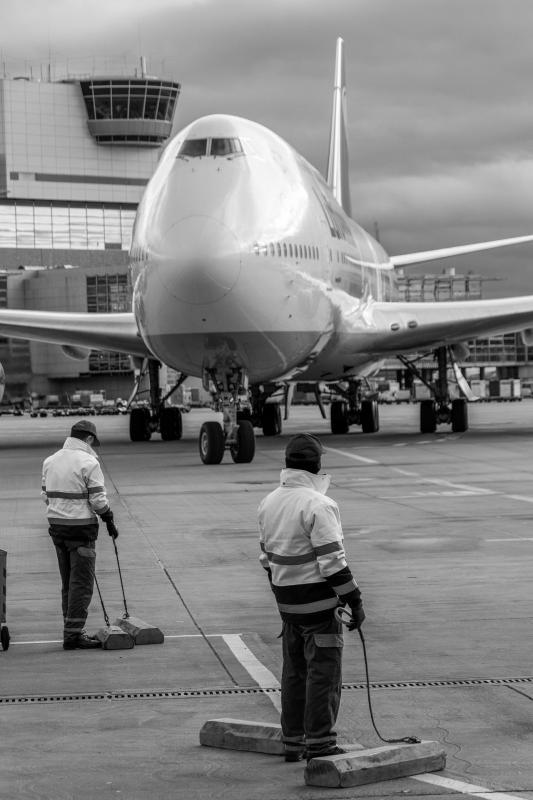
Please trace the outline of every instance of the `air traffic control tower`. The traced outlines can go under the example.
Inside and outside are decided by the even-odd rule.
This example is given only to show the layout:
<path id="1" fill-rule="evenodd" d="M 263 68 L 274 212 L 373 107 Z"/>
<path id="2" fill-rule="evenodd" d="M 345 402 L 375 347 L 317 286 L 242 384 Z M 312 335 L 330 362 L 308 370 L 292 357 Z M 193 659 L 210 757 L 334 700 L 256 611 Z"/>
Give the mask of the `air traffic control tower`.
<path id="1" fill-rule="evenodd" d="M 43 310 L 112 311 L 131 310 L 131 293 L 128 281 L 128 255 L 136 209 L 164 145 L 172 131 L 181 84 L 147 75 L 143 58 L 140 67 L 133 75 L 66 77 L 60 80 L 17 75 L 0 77 L 0 306 Z M 120 377 L 132 372 L 128 357 L 94 352 L 85 360 L 73 361 L 57 346 L 0 338 L 0 360 L 6 370 L 7 386 L 15 395 L 33 391 L 42 394 L 71 390 L 74 382 L 101 386 L 109 376 Z"/>

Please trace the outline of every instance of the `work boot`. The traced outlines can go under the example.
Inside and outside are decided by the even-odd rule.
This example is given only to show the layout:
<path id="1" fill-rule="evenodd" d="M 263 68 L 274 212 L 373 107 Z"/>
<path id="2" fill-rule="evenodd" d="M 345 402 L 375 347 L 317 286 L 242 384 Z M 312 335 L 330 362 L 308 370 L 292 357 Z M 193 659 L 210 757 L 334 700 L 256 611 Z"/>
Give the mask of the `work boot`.
<path id="1" fill-rule="evenodd" d="M 341 747 L 335 746 L 326 750 L 314 753 L 307 753 L 307 763 L 309 763 L 312 759 L 316 758 L 327 757 L 341 754 L 345 754 L 347 751 Z"/>
<path id="2" fill-rule="evenodd" d="M 295 763 L 303 760 L 305 751 L 301 750 L 291 750 L 285 752 L 284 760 L 288 763 Z"/>
<path id="3" fill-rule="evenodd" d="M 85 633 L 81 633 L 79 636 L 73 639 L 68 639 L 63 642 L 63 650 L 84 649 L 92 649 L 101 647 L 101 642 L 97 638 L 89 636 Z"/>

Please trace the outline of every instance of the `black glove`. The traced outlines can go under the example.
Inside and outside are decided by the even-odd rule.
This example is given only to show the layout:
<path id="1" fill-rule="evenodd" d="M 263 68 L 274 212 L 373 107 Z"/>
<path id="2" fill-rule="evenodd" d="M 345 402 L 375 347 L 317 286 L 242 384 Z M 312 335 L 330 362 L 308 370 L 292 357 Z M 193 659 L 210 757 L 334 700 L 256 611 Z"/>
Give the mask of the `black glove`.
<path id="1" fill-rule="evenodd" d="M 106 520 L 106 525 L 108 532 L 108 533 L 114 540 L 118 538 L 119 534 L 118 530 L 112 520 L 108 520 L 107 522 Z"/>
<path id="2" fill-rule="evenodd" d="M 350 606 L 350 612 L 354 622 L 350 622 L 347 627 L 349 631 L 358 630 L 362 624 L 365 619 L 365 615 L 363 607 L 361 602 L 356 606 Z"/>
<path id="3" fill-rule="evenodd" d="M 113 522 L 114 517 L 113 512 L 109 509 L 100 515 L 103 522 L 107 523 L 109 522 Z"/>

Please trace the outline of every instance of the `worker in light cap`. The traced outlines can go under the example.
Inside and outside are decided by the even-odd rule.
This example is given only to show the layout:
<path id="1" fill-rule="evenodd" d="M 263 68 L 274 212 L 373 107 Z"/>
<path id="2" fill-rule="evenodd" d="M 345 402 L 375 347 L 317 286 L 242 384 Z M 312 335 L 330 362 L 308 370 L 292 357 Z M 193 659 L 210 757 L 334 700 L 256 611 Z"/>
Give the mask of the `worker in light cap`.
<path id="1" fill-rule="evenodd" d="M 86 634 L 84 628 L 93 592 L 95 571 L 95 544 L 98 534 L 98 518 L 106 523 L 110 535 L 115 539 L 118 534 L 108 502 L 103 475 L 97 456 L 93 448 L 100 445 L 95 425 L 91 420 L 83 419 L 74 424 L 61 449 L 50 456 L 43 463 L 41 496 L 47 506 L 49 533 L 55 546 L 62 585 L 62 607 L 64 623 L 63 648 L 67 650 L 96 648 L 102 646 L 99 640 Z"/>
<path id="2" fill-rule="evenodd" d="M 310 433 L 294 435 L 288 442 L 285 453 L 285 468 L 281 472 L 280 486 L 263 499 L 258 510 L 261 554 L 260 561 L 267 572 L 282 620 L 283 665 L 281 691 L 281 723 L 286 761 L 291 762 L 344 752 L 336 743 L 335 725 L 339 709 L 342 683 L 341 666 L 343 641 L 342 626 L 333 613 L 339 605 L 349 605 L 353 618 L 351 629 L 359 627 L 364 619 L 360 592 L 346 561 L 338 505 L 326 495 L 331 477 L 320 473 L 323 448 L 318 438 Z"/>

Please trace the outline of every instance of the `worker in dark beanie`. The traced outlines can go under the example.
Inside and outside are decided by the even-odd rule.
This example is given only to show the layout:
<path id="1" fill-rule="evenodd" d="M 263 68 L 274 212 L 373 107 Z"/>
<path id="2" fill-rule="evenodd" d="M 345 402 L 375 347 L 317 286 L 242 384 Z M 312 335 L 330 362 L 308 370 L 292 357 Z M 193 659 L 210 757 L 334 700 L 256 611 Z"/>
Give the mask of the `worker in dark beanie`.
<path id="1" fill-rule="evenodd" d="M 339 605 L 349 605 L 353 619 L 349 629 L 359 628 L 365 618 L 359 589 L 346 562 L 338 505 L 326 495 L 331 477 L 320 473 L 323 448 L 318 438 L 308 433 L 294 435 L 288 442 L 285 453 L 286 468 L 281 471 L 280 486 L 263 499 L 258 510 L 261 552 L 260 561 L 267 572 L 283 623 L 283 664 L 281 690 L 281 723 L 286 762 L 345 752 L 336 743 L 335 725 L 339 709 L 342 683 L 342 625 L 333 614 Z"/>
<path id="2" fill-rule="evenodd" d="M 55 545 L 62 584 L 62 607 L 64 623 L 63 648 L 67 650 L 96 648 L 102 646 L 99 640 L 86 634 L 84 628 L 93 592 L 95 571 L 95 544 L 98 534 L 98 516 L 107 524 L 110 535 L 116 538 L 118 533 L 113 523 L 113 515 L 108 503 L 102 470 L 93 447 L 100 445 L 94 423 L 89 420 L 83 419 L 74 424 L 62 448 L 46 459 L 43 464 L 41 496 L 47 505 L 47 515 L 50 535 Z"/>

